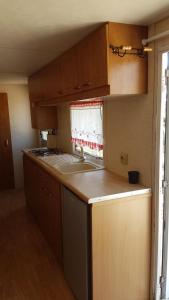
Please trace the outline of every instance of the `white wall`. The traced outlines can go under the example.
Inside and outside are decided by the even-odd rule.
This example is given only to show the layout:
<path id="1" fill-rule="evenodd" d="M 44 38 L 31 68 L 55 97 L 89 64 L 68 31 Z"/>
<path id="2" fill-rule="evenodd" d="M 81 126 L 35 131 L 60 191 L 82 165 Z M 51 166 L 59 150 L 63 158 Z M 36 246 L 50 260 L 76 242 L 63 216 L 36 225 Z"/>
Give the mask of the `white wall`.
<path id="1" fill-rule="evenodd" d="M 36 132 L 31 127 L 30 111 L 29 102 L 28 89 L 27 85 L 17 84 L 4 84 L 0 83 L 0 92 L 6 92 L 8 95 L 9 112 L 10 118 L 11 134 L 12 142 L 13 158 L 14 164 L 15 186 L 17 188 L 23 187 L 23 177 L 22 156 L 22 152 L 21 154 L 22 149 L 36 146 L 37 142 L 36 137 L 37 139 Z"/>
<path id="2" fill-rule="evenodd" d="M 105 165 L 107 169 L 127 178 L 129 170 L 138 170 L 140 173 L 140 183 L 147 186 L 151 186 L 152 164 L 152 141 L 153 103 L 153 99 L 149 94 L 143 96 L 127 97 L 110 99 L 105 101 L 104 122 L 105 148 L 104 149 Z M 128 165 L 123 165 L 120 160 L 120 154 L 123 152 L 128 154 Z"/>

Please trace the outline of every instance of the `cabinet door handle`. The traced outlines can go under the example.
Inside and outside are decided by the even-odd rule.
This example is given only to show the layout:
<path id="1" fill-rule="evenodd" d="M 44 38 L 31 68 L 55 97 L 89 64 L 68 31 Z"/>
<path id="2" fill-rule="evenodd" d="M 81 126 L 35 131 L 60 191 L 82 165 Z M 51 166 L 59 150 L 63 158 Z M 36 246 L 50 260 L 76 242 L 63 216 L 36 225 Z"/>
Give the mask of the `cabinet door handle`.
<path id="1" fill-rule="evenodd" d="M 4 142 L 5 147 L 8 147 L 9 146 L 9 142 L 7 138 Z"/>

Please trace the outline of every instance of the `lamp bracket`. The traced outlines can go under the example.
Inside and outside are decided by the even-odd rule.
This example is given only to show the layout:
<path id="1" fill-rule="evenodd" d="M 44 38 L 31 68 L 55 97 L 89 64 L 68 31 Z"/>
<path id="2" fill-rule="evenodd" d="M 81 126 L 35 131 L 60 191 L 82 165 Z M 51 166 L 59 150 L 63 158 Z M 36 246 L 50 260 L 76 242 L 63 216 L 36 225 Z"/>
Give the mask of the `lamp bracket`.
<path id="1" fill-rule="evenodd" d="M 140 48 L 133 48 L 129 46 L 115 46 L 110 44 L 110 49 L 112 50 L 112 54 L 118 55 L 120 57 L 124 57 L 126 55 L 133 55 L 137 56 L 141 58 L 145 58 L 146 54 L 145 49 L 144 51 L 144 47 Z"/>

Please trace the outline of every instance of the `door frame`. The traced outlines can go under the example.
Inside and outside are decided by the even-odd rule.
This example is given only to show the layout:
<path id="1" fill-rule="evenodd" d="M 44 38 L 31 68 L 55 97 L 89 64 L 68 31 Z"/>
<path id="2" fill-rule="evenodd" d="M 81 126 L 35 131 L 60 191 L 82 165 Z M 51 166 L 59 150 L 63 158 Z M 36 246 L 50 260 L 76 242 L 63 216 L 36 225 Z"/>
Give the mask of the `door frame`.
<path id="1" fill-rule="evenodd" d="M 152 247 L 153 245 L 152 262 L 152 275 L 153 295 L 153 299 L 160 300 L 161 296 L 161 289 L 160 278 L 162 274 L 162 257 L 163 235 L 163 224 L 160 220 L 160 215 L 163 211 L 163 206 L 160 200 L 160 198 L 162 191 L 162 182 L 160 182 L 160 155 L 161 145 L 160 141 L 161 137 L 161 94 L 162 62 L 162 54 L 169 51 L 169 44 L 166 46 L 161 46 L 157 47 L 157 51 L 155 54 L 155 61 L 157 58 L 157 63 L 155 66 L 155 86 L 157 86 L 157 90 L 155 91 L 154 100 L 154 147 L 155 145 L 154 157 L 153 176 L 154 180 L 153 184 L 154 190 L 154 198 L 153 196 L 154 201 L 153 224 L 153 240 Z"/>
<path id="2" fill-rule="evenodd" d="M 168 275 L 169 276 L 168 272 L 169 260 L 169 230 L 169 204 L 167 200 L 168 198 L 169 200 L 169 189 L 168 185 L 169 171 L 169 157 L 168 153 L 169 147 L 169 93 L 169 79 L 168 75 L 167 73 L 166 84 L 167 95 L 166 100 L 166 115 L 165 130 L 165 134 L 164 165 L 164 180 L 165 182 L 163 187 L 164 207 L 164 214 L 163 212 L 164 218 L 165 226 L 163 226 L 163 247 L 162 268 L 162 297 L 169 298 L 169 291 L 168 287 L 169 281 Z M 167 72 L 168 74 L 169 68 L 169 53 L 167 50 L 168 56 L 168 61 Z"/>

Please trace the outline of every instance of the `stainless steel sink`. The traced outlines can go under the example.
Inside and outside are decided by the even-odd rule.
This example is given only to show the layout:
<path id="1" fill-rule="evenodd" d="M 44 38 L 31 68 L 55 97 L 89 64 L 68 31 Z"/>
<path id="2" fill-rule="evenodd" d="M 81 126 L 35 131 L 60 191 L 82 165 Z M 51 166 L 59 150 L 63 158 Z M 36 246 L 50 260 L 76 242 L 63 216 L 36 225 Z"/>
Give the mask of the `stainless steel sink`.
<path id="1" fill-rule="evenodd" d="M 63 174 L 75 173 L 84 172 L 92 171 L 102 169 L 104 168 L 100 166 L 93 163 L 87 162 L 76 162 L 74 163 L 66 163 L 60 166 L 55 165 L 54 167 L 60 172 Z"/>
<path id="2" fill-rule="evenodd" d="M 37 158 L 41 160 L 45 163 L 51 166 L 61 173 L 62 174 L 69 174 L 76 173 L 93 171 L 101 169 L 103 169 L 103 167 L 92 162 L 88 161 L 79 161 L 79 158 L 73 155 L 65 153 L 62 154 L 39 157 Z"/>

